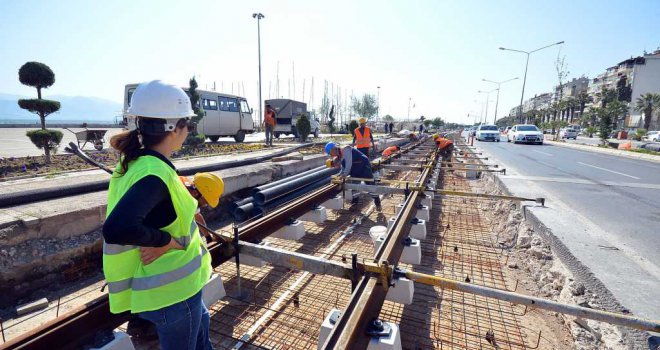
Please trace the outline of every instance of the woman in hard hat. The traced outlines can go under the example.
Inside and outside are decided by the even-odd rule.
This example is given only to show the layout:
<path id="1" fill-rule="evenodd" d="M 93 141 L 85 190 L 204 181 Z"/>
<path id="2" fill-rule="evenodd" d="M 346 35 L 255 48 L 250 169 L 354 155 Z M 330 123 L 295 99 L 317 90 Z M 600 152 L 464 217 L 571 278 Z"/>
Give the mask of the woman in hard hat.
<path id="1" fill-rule="evenodd" d="M 334 158 L 329 164 L 336 164 L 337 167 L 341 166 L 341 170 L 338 176 L 342 179 L 349 175 L 355 178 L 365 178 L 372 179 L 374 178 L 370 160 L 361 152 L 351 146 L 345 146 L 341 149 L 337 143 L 330 142 L 325 145 L 324 152 Z M 379 195 L 373 196 L 377 211 L 381 211 L 381 201 Z M 374 184 L 374 181 L 366 181 L 367 184 Z"/>
<path id="2" fill-rule="evenodd" d="M 103 268 L 108 287 L 111 313 L 131 312 L 155 324 L 162 349 L 212 349 L 209 336 L 209 315 L 201 297 L 201 291 L 212 273 L 211 260 L 194 219 L 198 204 L 177 176 L 176 169 L 169 158 L 174 151 L 180 149 L 191 127 L 190 117 L 194 115 L 189 98 L 181 88 L 158 81 L 138 85 L 132 96 L 128 114 L 132 121 L 132 130 L 112 136 L 111 145 L 122 155 L 109 184 L 107 214 L 103 229 Z"/>
<path id="3" fill-rule="evenodd" d="M 366 124 L 366 119 L 362 116 L 359 120 L 359 127 L 354 130 L 354 136 L 352 144 L 355 147 L 366 156 L 369 157 L 369 149 L 370 143 L 373 147 L 374 151 L 376 151 L 374 140 L 370 128 Z"/>

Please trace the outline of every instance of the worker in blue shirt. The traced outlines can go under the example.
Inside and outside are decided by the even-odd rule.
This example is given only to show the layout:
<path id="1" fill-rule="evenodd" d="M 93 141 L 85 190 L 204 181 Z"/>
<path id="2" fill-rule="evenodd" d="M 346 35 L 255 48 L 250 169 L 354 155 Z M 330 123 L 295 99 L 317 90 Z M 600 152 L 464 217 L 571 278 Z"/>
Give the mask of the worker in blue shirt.
<path id="1" fill-rule="evenodd" d="M 341 166 L 341 170 L 338 176 L 342 179 L 348 176 L 356 178 L 364 178 L 371 179 L 373 180 L 364 182 L 369 185 L 374 185 L 374 176 L 372 170 L 371 163 L 367 157 L 367 156 L 355 148 L 349 145 L 342 147 L 332 141 L 325 145 L 325 153 L 337 160 L 331 163 L 338 167 Z M 378 212 L 382 210 L 380 197 L 377 195 L 373 195 L 374 203 Z"/>

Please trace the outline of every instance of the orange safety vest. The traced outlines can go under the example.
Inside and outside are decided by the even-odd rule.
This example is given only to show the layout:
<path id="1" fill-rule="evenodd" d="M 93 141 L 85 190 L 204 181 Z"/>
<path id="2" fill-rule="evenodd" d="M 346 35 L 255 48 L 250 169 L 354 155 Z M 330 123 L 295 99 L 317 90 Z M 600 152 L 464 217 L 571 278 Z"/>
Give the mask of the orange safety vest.
<path id="1" fill-rule="evenodd" d="M 268 125 L 272 127 L 274 127 L 276 123 L 275 118 L 275 114 L 272 110 L 268 110 L 268 108 L 265 112 L 265 116 L 264 120 L 266 125 Z"/>
<path id="2" fill-rule="evenodd" d="M 388 157 L 393 153 L 397 151 L 397 147 L 395 146 L 390 146 L 383 151 L 382 155 L 386 157 Z"/>
<path id="3" fill-rule="evenodd" d="M 356 144 L 356 148 L 369 148 L 370 146 L 370 141 L 371 137 L 370 132 L 370 128 L 366 126 L 364 128 L 364 135 L 362 135 L 359 131 L 360 127 L 356 128 L 354 132 L 355 132 Z"/>
<path id="4" fill-rule="evenodd" d="M 444 149 L 453 144 L 454 143 L 450 140 L 445 138 L 438 138 L 436 141 L 436 143 L 439 149 Z"/>

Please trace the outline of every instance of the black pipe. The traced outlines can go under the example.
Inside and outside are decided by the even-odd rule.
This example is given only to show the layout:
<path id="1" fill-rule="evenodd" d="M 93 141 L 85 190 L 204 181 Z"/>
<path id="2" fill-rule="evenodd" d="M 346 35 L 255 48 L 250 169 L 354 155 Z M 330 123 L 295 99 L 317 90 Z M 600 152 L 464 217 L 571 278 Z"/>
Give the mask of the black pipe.
<path id="1" fill-rule="evenodd" d="M 108 189 L 109 179 L 80 184 L 70 185 L 53 188 L 39 189 L 10 193 L 0 194 L 0 208 L 8 207 L 70 196 L 106 190 Z M 315 145 L 314 143 L 310 143 L 300 145 L 268 155 L 259 156 L 246 159 L 180 169 L 179 174 L 184 176 L 193 175 L 198 172 L 213 171 L 243 166 L 258 163 L 296 151 L 299 149 Z"/>
<path id="2" fill-rule="evenodd" d="M 314 168 L 307 171 L 287 177 L 281 179 L 270 183 L 258 186 L 252 189 L 252 195 L 256 194 L 256 193 L 267 189 L 290 181 L 310 174 L 315 173 L 322 170 L 327 167 L 325 165 Z"/>
<path id="3" fill-rule="evenodd" d="M 233 211 L 231 212 L 234 219 L 238 222 L 242 222 L 253 216 L 255 207 L 253 202 L 251 202 L 239 207 L 238 207 Z"/>
<path id="4" fill-rule="evenodd" d="M 258 192 L 254 196 L 254 203 L 259 206 L 266 204 L 278 198 L 288 194 L 298 189 L 324 178 L 328 178 L 336 173 L 340 170 L 336 168 L 327 168 L 316 173 L 304 176 L 268 189 Z"/>
<path id="5" fill-rule="evenodd" d="M 250 196 L 240 200 L 232 202 L 229 204 L 228 209 L 230 213 L 233 213 L 237 208 L 252 202 L 253 201 L 253 197 Z"/>
<path id="6" fill-rule="evenodd" d="M 252 216 L 257 216 L 262 215 L 269 211 L 295 199 L 320 187 L 331 182 L 331 178 L 329 177 L 317 181 L 312 183 L 289 194 L 276 199 L 264 205 L 255 207 L 252 213 Z"/>

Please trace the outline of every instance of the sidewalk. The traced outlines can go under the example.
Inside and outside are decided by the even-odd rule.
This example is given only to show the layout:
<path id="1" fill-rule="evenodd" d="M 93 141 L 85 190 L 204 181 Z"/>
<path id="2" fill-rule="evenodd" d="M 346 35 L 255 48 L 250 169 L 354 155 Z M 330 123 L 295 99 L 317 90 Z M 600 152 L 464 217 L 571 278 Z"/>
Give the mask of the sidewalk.
<path id="1" fill-rule="evenodd" d="M 551 145 L 564 147 L 593 152 L 612 155 L 628 158 L 642 160 L 650 161 L 651 162 L 660 163 L 660 156 L 615 149 L 605 148 L 584 144 L 580 144 L 556 141 L 545 139 L 544 142 Z"/>

